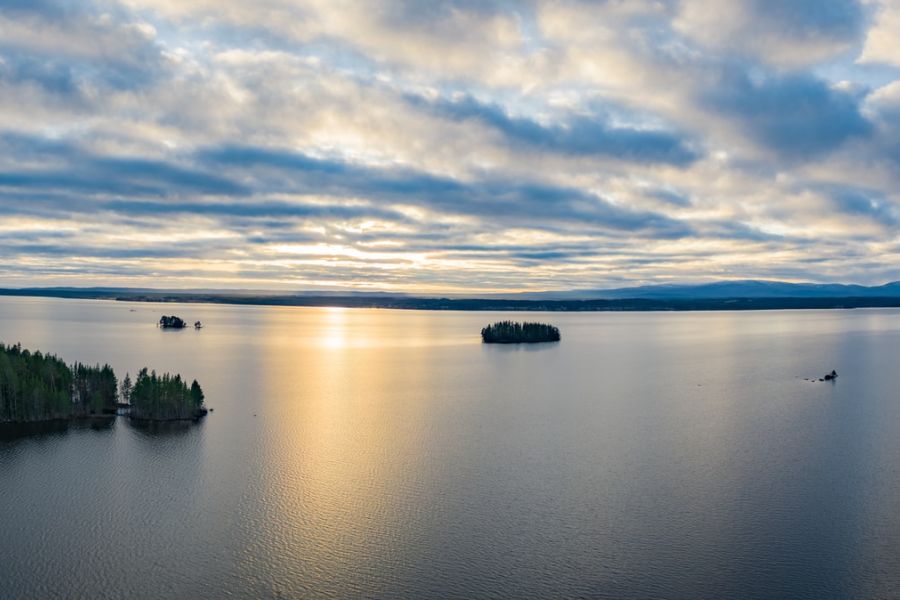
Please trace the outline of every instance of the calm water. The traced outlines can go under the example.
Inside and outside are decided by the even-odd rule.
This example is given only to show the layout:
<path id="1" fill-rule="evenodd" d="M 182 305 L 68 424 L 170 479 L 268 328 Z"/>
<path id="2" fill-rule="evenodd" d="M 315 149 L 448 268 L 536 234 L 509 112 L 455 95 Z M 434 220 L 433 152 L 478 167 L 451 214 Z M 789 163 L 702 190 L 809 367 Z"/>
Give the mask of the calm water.
<path id="1" fill-rule="evenodd" d="M 0 595 L 4 598 L 548 598 L 879 598 L 900 596 L 900 310 L 532 315 L 560 326 L 561 344 L 526 347 L 483 346 L 477 332 L 502 314 L 144 304 L 4 297 L 0 302 L 0 340 L 56 353 L 69 361 L 109 361 L 120 375 L 146 365 L 201 380 L 214 413 L 194 428 L 157 432 L 135 429 L 122 419 L 106 430 L 80 429 L 0 442 Z M 204 330 L 161 331 L 153 325 L 163 312 L 206 323 Z M 804 381 L 834 368 L 841 374 L 837 384 Z"/>

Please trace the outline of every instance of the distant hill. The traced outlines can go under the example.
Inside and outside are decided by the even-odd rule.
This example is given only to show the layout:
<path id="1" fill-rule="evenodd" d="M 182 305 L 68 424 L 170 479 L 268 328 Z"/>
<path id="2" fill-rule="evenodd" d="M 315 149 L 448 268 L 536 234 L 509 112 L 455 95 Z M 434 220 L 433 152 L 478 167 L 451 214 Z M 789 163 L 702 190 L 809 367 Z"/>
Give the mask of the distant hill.
<path id="1" fill-rule="evenodd" d="M 58 286 L 56 287 L 9 288 L 0 288 L 0 295 L 18 295 L 60 297 L 78 297 L 89 298 L 122 295 L 210 296 L 219 296 L 240 297 L 244 296 L 259 297 L 306 296 L 326 297 L 334 296 L 349 297 L 404 297 L 408 294 L 390 292 L 372 291 L 373 292 L 331 290 L 301 291 L 216 288 L 218 289 L 190 288 L 150 288 L 108 287 L 84 287 Z"/>
<path id="2" fill-rule="evenodd" d="M 289 306 L 327 306 L 427 310 L 534 311 L 654 311 L 820 309 L 900 307 L 900 281 L 877 286 L 837 284 L 791 283 L 775 281 L 744 280 L 694 284 L 671 284 L 597 290 L 581 290 L 508 294 L 487 294 L 475 296 L 419 296 L 378 292 L 287 292 L 240 290 L 172 290 L 124 288 L 46 288 L 0 289 L 0 296 L 33 296 L 99 299 L 140 302 L 179 302 Z"/>
<path id="3" fill-rule="evenodd" d="M 644 299 L 667 300 L 745 299 L 756 298 L 900 298 L 900 280 L 878 286 L 868 286 L 832 283 L 821 284 L 813 283 L 791 283 L 779 281 L 757 280 L 737 280 L 695 284 L 666 284 L 594 290 L 576 290 L 556 292 L 544 292 L 513 294 L 505 297 L 511 298 L 541 300 L 556 299 L 564 300 L 587 299 Z"/>

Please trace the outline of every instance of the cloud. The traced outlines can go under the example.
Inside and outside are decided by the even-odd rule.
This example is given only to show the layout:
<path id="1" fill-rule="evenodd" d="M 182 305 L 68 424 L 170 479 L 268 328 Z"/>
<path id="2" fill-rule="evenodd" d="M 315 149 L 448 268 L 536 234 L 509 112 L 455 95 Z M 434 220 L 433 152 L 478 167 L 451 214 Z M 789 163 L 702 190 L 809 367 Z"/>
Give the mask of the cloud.
<path id="1" fill-rule="evenodd" d="M 238 202 L 226 202 L 220 201 L 203 203 L 178 201 L 165 202 L 153 201 L 113 200 L 96 205 L 98 209 L 135 216 L 140 215 L 158 217 L 169 215 L 183 215 L 206 216 L 245 219 L 275 218 L 298 219 L 320 218 L 345 219 L 382 219 L 400 222 L 406 221 L 407 217 L 402 212 L 366 205 L 313 204 L 297 202 L 285 202 L 263 200 Z M 265 222 L 266 229 L 276 229 L 287 226 L 286 222 Z"/>
<path id="2" fill-rule="evenodd" d="M 138 195 L 146 196 L 164 196 L 182 193 L 213 194 L 243 194 L 247 191 L 239 184 L 218 175 L 183 168 L 164 162 L 140 159 L 95 158 L 80 161 L 76 164 L 62 169 L 35 169 L 0 172 L 0 188 L 55 190 L 75 191 L 88 194 Z"/>
<path id="3" fill-rule="evenodd" d="M 379 288 L 421 291 L 561 288 L 722 277 L 814 277 L 872 281 L 900 274 L 900 245 L 896 242 L 900 157 L 896 60 L 892 60 L 892 3 L 733 0 L 719 2 L 548 0 L 334 2 L 330 0 L 271 0 L 254 4 L 232 0 L 11 1 L 0 13 L 0 283 L 84 283 L 206 287 Z"/>
<path id="4" fill-rule="evenodd" d="M 839 187 L 827 191 L 834 204 L 836 209 L 845 215 L 853 217 L 859 217 L 871 220 L 886 227 L 896 229 L 900 223 L 900 205 L 893 203 L 878 192 L 846 187 Z"/>
<path id="5" fill-rule="evenodd" d="M 898 31 L 900 31 L 900 7 L 892 1 L 877 2 L 877 11 L 871 28 L 867 31 L 864 44 L 858 60 L 864 64 L 881 64 L 895 66 L 900 66 L 900 40 L 898 40 Z"/>
<path id="6" fill-rule="evenodd" d="M 873 131 L 871 125 L 861 113 L 859 100 L 849 92 L 829 86 L 823 81 L 807 73 L 780 74 L 748 71 L 737 67 L 723 75 L 719 87 L 705 94 L 705 102 L 710 108 L 736 119 L 747 135 L 781 157 L 795 159 L 811 158 L 830 153 L 851 139 L 865 137 Z"/>
<path id="7" fill-rule="evenodd" d="M 893 120 L 900 115 L 900 79 L 889 83 L 875 90 L 866 97 L 865 104 L 867 109 L 881 119 Z"/>
<path id="8" fill-rule="evenodd" d="M 418 108 L 423 108 L 442 117 L 458 121 L 476 121 L 501 133 L 510 145 L 522 145 L 539 150 L 574 155 L 616 157 L 640 163 L 653 163 L 657 162 L 684 166 L 698 159 L 698 154 L 681 136 L 660 129 L 619 126 L 612 125 L 604 115 L 578 115 L 567 118 L 558 124 L 543 124 L 533 119 L 511 116 L 498 105 L 482 103 L 469 96 L 453 100 L 442 99 L 430 101 L 417 97 L 409 97 L 410 104 Z"/>
<path id="9" fill-rule="evenodd" d="M 676 191 L 668 189 L 657 189 L 648 191 L 646 195 L 660 200 L 666 203 L 680 207 L 688 207 L 692 205 L 692 200 L 687 196 Z"/>
<path id="10" fill-rule="evenodd" d="M 16 82 L 32 81 L 52 92 L 67 94 L 81 93 L 90 94 L 93 88 L 134 89 L 153 82 L 166 67 L 166 60 L 157 41 L 155 28 L 147 22 L 126 20 L 122 11 L 106 12 L 88 3 L 41 2 L 15 2 L 0 11 L 0 55 L 2 59 L 0 79 Z"/>
<path id="11" fill-rule="evenodd" d="M 497 218 L 507 222 L 533 222 L 536 218 L 549 225 L 556 221 L 586 223 L 605 228 L 627 230 L 654 230 L 661 236 L 681 236 L 690 233 L 686 225 L 663 215 L 617 207 L 602 198 L 575 188 L 562 187 L 535 182 L 490 178 L 467 182 L 405 169 L 375 169 L 339 161 L 319 159 L 293 152 L 252 147 L 234 146 L 200 152 L 201 161 L 211 165 L 242 169 L 263 169 L 260 186 L 275 186 L 270 190 L 282 193 L 306 193 L 325 192 L 340 197 L 365 197 L 397 203 L 411 203 L 437 211 L 474 216 Z"/>
<path id="12" fill-rule="evenodd" d="M 857 0 L 830 0 L 826 3 L 815 0 L 721 0 L 714 3 L 682 2 L 675 24 L 677 30 L 703 45 L 761 61 L 794 68 L 823 61 L 850 49 L 858 42 L 865 30 L 865 11 Z"/>

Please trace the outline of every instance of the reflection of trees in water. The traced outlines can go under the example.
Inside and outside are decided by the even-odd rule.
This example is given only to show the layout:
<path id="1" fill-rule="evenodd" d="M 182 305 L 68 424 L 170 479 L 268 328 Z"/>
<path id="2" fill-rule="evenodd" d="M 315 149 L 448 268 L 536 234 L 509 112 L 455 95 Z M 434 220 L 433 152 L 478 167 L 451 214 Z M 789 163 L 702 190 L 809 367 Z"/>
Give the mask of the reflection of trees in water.
<path id="1" fill-rule="evenodd" d="M 111 430 L 115 422 L 115 417 L 109 417 L 107 418 L 95 418 L 82 421 L 76 421 L 71 425 L 73 429 L 77 429 L 88 428 L 95 431 L 100 431 Z"/>
<path id="2" fill-rule="evenodd" d="M 157 421 L 137 419 L 128 419 L 129 425 L 138 433 L 144 436 L 149 437 L 181 436 L 189 432 L 196 423 L 190 420 L 172 421 Z"/>
<path id="3" fill-rule="evenodd" d="M 15 441 L 21 438 L 30 437 L 52 437 L 65 435 L 71 430 L 111 431 L 115 422 L 115 417 L 98 417 L 75 420 L 64 419 L 30 422 L 0 423 L 0 441 Z"/>

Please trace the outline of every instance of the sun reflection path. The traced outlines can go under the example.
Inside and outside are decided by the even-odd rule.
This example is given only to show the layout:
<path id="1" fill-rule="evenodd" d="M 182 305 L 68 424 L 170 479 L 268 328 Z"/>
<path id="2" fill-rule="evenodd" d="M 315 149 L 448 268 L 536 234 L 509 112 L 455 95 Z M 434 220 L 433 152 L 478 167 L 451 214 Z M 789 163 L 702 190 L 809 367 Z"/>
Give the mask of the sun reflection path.
<path id="1" fill-rule="evenodd" d="M 319 338 L 323 347 L 331 349 L 341 349 L 347 347 L 349 343 L 348 328 L 348 316 L 347 309 L 342 307 L 327 307 L 322 309 L 324 314 L 323 327 Z"/>

